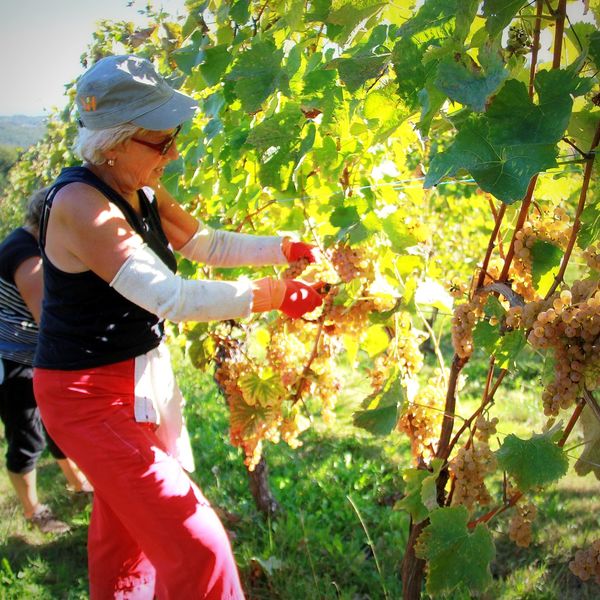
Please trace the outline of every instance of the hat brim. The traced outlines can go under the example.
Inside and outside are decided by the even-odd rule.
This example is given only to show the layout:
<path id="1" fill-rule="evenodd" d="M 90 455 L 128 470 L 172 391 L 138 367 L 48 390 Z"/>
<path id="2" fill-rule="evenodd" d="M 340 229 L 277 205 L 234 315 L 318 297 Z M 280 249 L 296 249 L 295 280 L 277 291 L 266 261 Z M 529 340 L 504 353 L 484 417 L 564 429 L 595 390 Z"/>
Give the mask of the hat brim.
<path id="1" fill-rule="evenodd" d="M 137 117 L 131 120 L 132 123 L 148 130 L 155 131 L 172 129 L 182 124 L 193 117 L 198 108 L 198 103 L 192 98 L 180 92 L 175 91 L 171 98 L 164 103 Z"/>

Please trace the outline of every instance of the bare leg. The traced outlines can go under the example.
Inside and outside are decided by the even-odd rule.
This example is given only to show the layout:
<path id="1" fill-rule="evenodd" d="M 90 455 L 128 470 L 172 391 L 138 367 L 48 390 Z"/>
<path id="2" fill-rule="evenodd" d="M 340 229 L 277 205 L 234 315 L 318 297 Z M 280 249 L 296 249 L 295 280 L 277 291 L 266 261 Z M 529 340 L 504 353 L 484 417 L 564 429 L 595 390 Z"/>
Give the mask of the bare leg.
<path id="1" fill-rule="evenodd" d="M 22 505 L 25 518 L 30 520 L 39 504 L 36 483 L 36 470 L 34 469 L 25 474 L 8 471 L 9 478 L 13 486 Z"/>
<path id="2" fill-rule="evenodd" d="M 84 491 L 88 492 L 93 490 L 87 479 L 83 473 L 72 460 L 66 458 L 64 459 L 56 459 L 57 463 L 62 471 L 68 483 L 69 488 L 76 492 Z"/>

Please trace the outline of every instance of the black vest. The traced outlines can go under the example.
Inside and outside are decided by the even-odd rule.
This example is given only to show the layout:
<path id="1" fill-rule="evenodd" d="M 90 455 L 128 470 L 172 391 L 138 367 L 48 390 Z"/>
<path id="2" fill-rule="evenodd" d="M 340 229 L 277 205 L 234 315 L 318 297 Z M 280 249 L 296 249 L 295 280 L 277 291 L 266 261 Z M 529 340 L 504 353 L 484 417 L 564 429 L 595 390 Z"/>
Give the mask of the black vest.
<path id="1" fill-rule="evenodd" d="M 143 189 L 138 191 L 142 215 L 138 215 L 124 198 L 85 167 L 72 167 L 64 169 L 51 187 L 46 198 L 40 226 L 40 241 L 44 271 L 44 296 L 38 343 L 34 363 L 36 367 L 65 370 L 91 368 L 125 360 L 143 354 L 159 345 L 164 333 L 163 323 L 158 317 L 126 299 L 93 272 L 67 273 L 53 266 L 44 251 L 48 217 L 56 192 L 68 183 L 81 182 L 97 189 L 121 210 L 131 226 L 172 271 L 176 271 L 176 261 L 162 228 L 156 202 L 150 202 Z"/>

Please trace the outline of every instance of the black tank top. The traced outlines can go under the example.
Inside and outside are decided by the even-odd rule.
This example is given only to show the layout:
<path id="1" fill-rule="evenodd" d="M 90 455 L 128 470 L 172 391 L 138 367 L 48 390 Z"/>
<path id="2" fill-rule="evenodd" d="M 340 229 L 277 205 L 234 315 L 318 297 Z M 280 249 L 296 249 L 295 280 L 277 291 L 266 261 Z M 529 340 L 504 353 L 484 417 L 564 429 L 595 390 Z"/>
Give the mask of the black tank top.
<path id="1" fill-rule="evenodd" d="M 72 167 L 64 169 L 51 187 L 46 198 L 40 226 L 40 245 L 42 252 L 44 276 L 44 296 L 38 343 L 33 365 L 42 368 L 64 370 L 91 368 L 125 360 L 143 354 L 159 345 L 164 333 L 163 323 L 158 317 L 126 299 L 92 271 L 69 273 L 60 270 L 51 263 L 44 251 L 48 217 L 56 192 L 69 183 L 80 182 L 96 188 L 122 211 L 129 224 L 172 271 L 176 271 L 176 261 L 163 230 L 154 197 L 150 200 L 143 190 L 138 191 L 142 215 L 138 215 L 124 198 L 85 167 Z"/>

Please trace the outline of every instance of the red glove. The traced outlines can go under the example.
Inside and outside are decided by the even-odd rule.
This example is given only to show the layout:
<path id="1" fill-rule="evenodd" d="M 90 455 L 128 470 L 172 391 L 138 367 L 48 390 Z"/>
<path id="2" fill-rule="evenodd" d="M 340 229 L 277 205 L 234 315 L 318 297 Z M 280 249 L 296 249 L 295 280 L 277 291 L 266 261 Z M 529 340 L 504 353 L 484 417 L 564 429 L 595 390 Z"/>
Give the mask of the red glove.
<path id="1" fill-rule="evenodd" d="M 282 240 L 282 251 L 288 262 L 289 263 L 295 262 L 303 258 L 307 259 L 310 263 L 314 263 L 318 260 L 317 248 L 313 245 L 302 242 L 293 242 L 287 237 Z"/>
<path id="2" fill-rule="evenodd" d="M 279 309 L 287 315 L 293 318 L 297 318 L 308 312 L 312 311 L 323 303 L 323 299 L 318 290 L 325 284 L 322 282 L 310 285 L 297 280 L 284 280 L 286 285 L 286 289 L 284 297 Z"/>
<path id="3" fill-rule="evenodd" d="M 313 310 L 322 304 L 323 299 L 318 290 L 325 284 L 320 282 L 310 285 L 298 280 L 280 280 L 267 277 L 254 282 L 254 289 L 253 312 L 261 312 L 274 309 L 278 309 L 293 318 L 297 318 Z"/>

